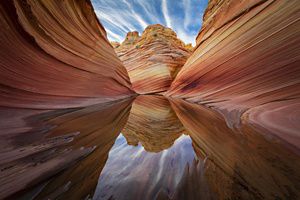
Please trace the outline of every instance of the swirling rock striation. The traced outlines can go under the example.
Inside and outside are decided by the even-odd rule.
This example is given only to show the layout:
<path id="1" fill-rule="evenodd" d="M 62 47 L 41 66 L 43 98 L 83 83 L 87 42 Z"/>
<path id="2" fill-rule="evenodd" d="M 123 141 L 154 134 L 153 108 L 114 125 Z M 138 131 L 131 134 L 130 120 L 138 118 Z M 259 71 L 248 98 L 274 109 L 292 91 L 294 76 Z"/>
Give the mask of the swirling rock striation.
<path id="1" fill-rule="evenodd" d="M 106 38 L 106 32 L 95 16 L 90 0 L 65 0 L 61 1 L 47 0 L 36 1 L 32 0 L 13 0 L 2 0 L 0 4 L 0 22 L 1 26 L 0 39 L 0 91 L 0 106 L 31 108 L 60 108 L 84 106 L 97 102 L 101 102 L 123 98 L 132 94 L 131 86 L 127 72 Z"/>
<path id="2" fill-rule="evenodd" d="M 197 46 L 194 52 L 178 74 L 167 94 L 173 97 L 182 98 L 192 102 L 205 103 L 216 107 L 228 120 L 230 126 L 234 126 L 240 119 L 240 115 L 244 119 L 250 119 L 250 121 L 286 140 L 290 144 L 299 147 L 300 143 L 299 131 L 300 107 L 299 100 L 300 92 L 300 17 L 299 13 L 300 5 L 298 1 L 268 0 L 239 1 L 211 0 L 205 13 L 202 28 L 197 38 Z"/>
<path id="3" fill-rule="evenodd" d="M 191 53 L 192 49 L 191 45 L 186 45 L 179 39 L 177 37 L 176 33 L 171 29 L 158 24 L 153 25 L 149 25 L 144 31 L 140 37 L 137 31 L 128 33 L 123 43 L 119 45 L 116 43 L 111 44 L 115 47 L 115 50 L 128 71 L 132 86 L 134 91 L 140 94 L 155 93 L 166 91 L 177 74 L 178 72 L 184 64 Z"/>

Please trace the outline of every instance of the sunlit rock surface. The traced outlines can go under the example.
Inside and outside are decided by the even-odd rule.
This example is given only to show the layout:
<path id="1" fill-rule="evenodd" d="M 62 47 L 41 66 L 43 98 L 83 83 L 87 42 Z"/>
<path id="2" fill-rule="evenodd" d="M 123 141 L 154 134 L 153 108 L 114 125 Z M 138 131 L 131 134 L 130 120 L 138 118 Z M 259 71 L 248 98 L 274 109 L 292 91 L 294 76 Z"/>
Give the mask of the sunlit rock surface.
<path id="1" fill-rule="evenodd" d="M 283 139 L 292 146 L 299 147 L 300 143 L 300 111 L 300 64 L 299 60 L 300 56 L 300 17 L 299 13 L 300 5 L 298 0 L 285 1 L 281 0 L 276 1 L 270 0 L 265 1 L 261 0 L 243 1 L 232 0 L 228 1 L 222 0 L 211 0 L 205 13 L 203 26 L 197 38 L 197 47 L 172 84 L 168 94 L 173 97 L 185 99 L 192 102 L 203 103 L 216 108 L 224 115 L 231 126 L 238 126 L 241 117 L 255 124 L 266 132 L 270 132 Z"/>
<path id="2" fill-rule="evenodd" d="M 166 91 L 169 87 L 172 81 L 186 61 L 191 53 L 192 49 L 191 45 L 186 45 L 179 39 L 174 31 L 161 25 L 157 24 L 148 26 L 144 31 L 140 37 L 136 31 L 128 33 L 123 43 L 119 46 L 114 43 L 112 43 L 119 57 L 122 61 L 128 71 L 129 75 L 134 91 L 140 94 L 153 93 Z"/>
<path id="3" fill-rule="evenodd" d="M 0 22 L 1 26 L 0 37 L 0 87 L 1 91 L 0 98 L 0 106 L 31 108 L 61 108 L 81 106 L 123 98 L 132 94 L 129 78 L 125 68 L 117 57 L 106 37 L 106 32 L 95 16 L 91 3 L 85 0 L 64 0 L 60 1 L 48 0 L 37 1 L 33 0 L 2 0 L 0 4 Z"/>

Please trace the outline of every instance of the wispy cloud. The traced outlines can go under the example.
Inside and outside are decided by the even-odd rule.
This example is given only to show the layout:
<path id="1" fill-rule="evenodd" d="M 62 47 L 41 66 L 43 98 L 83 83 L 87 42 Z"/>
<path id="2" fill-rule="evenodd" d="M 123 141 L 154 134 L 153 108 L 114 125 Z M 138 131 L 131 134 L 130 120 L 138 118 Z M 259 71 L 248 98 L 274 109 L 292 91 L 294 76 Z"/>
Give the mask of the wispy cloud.
<path id="1" fill-rule="evenodd" d="M 124 2 L 127 6 L 131 12 L 134 18 L 136 18 L 136 19 L 139 23 L 139 24 L 143 29 L 147 27 L 148 24 L 144 21 L 142 17 L 134 11 L 134 9 L 133 5 L 128 2 L 127 0 L 123 0 Z"/>
<path id="2" fill-rule="evenodd" d="M 195 44 L 195 38 L 201 26 L 202 20 L 202 16 L 208 0 L 92 0 L 93 5 L 97 15 L 104 26 L 106 28 L 109 40 L 112 40 L 121 42 L 125 37 L 127 32 L 136 30 L 142 33 L 146 26 L 153 24 L 161 24 L 171 28 L 175 31 L 180 39 L 187 43 L 191 43 Z"/>
<path id="3" fill-rule="evenodd" d="M 162 0 L 162 8 L 163 14 L 167 27 L 170 27 L 171 29 L 172 25 L 171 20 L 169 14 L 167 3 L 167 0 Z"/>
<path id="4" fill-rule="evenodd" d="M 191 22 L 191 16 L 192 18 L 191 11 L 191 1 L 189 0 L 183 0 L 184 10 L 184 29 L 188 29 L 188 26 Z"/>
<path id="5" fill-rule="evenodd" d="M 107 32 L 109 39 L 108 37 L 109 40 L 118 41 L 122 41 L 123 38 L 119 35 L 106 28 L 106 32 Z"/>

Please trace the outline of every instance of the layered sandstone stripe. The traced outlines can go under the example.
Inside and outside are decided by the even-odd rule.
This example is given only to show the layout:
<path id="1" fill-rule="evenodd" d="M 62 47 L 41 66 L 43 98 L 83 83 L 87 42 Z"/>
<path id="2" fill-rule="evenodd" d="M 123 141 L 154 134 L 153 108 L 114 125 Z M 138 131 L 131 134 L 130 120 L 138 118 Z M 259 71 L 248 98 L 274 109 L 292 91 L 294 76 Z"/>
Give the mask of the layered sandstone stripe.
<path id="1" fill-rule="evenodd" d="M 168 92 L 169 96 L 185 99 L 192 102 L 205 103 L 215 107 L 227 117 L 229 126 L 233 126 L 239 122 L 241 116 L 245 111 L 243 118 L 263 127 L 265 132 L 271 132 L 284 139 L 290 144 L 299 147 L 300 143 L 299 131 L 300 127 L 300 31 L 300 6 L 299 1 L 295 0 L 286 1 L 282 0 L 260 0 L 242 1 L 232 0 L 228 1 L 222 0 L 211 0 L 205 13 L 203 26 L 197 38 L 197 45 L 196 49 L 177 76 Z"/>
<path id="2" fill-rule="evenodd" d="M 125 41 L 120 45 L 116 43 L 112 43 L 119 57 L 122 61 L 128 71 L 129 75 L 134 91 L 140 94 L 155 93 L 166 91 L 169 87 L 172 81 L 186 61 L 191 52 L 191 45 L 186 45 L 179 39 L 174 31 L 161 25 L 157 24 L 148 26 L 144 31 L 140 37 L 137 32 L 129 32 L 126 37 Z"/>
<path id="3" fill-rule="evenodd" d="M 106 32 L 95 16 L 90 0 L 64 0 L 60 1 L 50 0 L 2 0 L 0 4 L 0 22 L 1 26 L 0 39 L 0 91 L 0 106 L 31 108 L 61 108 L 83 106 L 98 102 L 103 102 L 123 98 L 132 94 L 130 81 L 127 72 L 113 50 L 106 37 Z"/>

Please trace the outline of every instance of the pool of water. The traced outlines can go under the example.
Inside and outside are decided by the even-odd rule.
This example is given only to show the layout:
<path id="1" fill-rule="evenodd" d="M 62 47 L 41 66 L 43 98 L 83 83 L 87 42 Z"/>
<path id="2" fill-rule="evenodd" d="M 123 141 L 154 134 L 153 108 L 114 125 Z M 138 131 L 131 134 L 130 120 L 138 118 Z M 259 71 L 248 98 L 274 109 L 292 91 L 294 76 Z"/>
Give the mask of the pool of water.
<path id="1" fill-rule="evenodd" d="M 255 127 L 244 120 L 236 127 L 229 126 L 223 116 L 216 111 L 205 106 L 191 103 L 176 99 L 167 99 L 161 96 L 151 95 L 143 95 L 135 98 L 127 99 L 113 103 L 101 104 L 79 109 L 70 109 L 55 111 L 30 110 L 26 109 L 21 110 L 9 109 L 0 115 L 3 119 L 0 125 L 2 131 L 0 143 L 3 148 L 0 153 L 0 165 L 1 169 L 0 180 L 0 199 L 6 197 L 13 199 L 122 199 L 221 199 L 300 199 L 300 159 L 297 151 L 288 148 L 287 144 L 260 128 Z"/>

